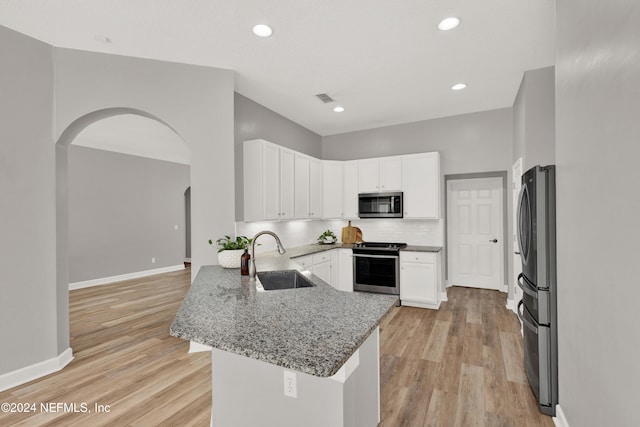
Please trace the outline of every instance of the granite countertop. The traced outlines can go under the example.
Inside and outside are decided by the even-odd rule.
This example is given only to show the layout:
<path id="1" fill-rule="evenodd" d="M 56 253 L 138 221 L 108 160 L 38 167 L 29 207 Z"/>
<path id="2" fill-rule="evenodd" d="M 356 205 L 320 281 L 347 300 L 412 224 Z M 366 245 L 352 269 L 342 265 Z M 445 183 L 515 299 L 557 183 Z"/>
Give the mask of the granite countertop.
<path id="1" fill-rule="evenodd" d="M 443 248 L 439 246 L 422 246 L 408 245 L 408 246 L 402 249 L 402 251 L 423 252 L 440 252 Z"/>
<path id="2" fill-rule="evenodd" d="M 246 276 L 241 276 L 239 269 L 225 269 L 218 266 L 203 266 L 199 271 L 177 314 L 169 332 L 173 336 L 211 346 L 215 348 L 320 377 L 328 377 L 334 375 L 380 323 L 382 319 L 398 302 L 397 296 L 339 291 L 307 271 L 302 273 L 317 286 L 306 288 L 257 292 L 255 284 Z M 282 256 L 276 252 L 256 254 L 257 272 L 289 269 L 304 270 L 289 257 L 301 256 L 346 245 L 308 245 L 290 250 Z"/>

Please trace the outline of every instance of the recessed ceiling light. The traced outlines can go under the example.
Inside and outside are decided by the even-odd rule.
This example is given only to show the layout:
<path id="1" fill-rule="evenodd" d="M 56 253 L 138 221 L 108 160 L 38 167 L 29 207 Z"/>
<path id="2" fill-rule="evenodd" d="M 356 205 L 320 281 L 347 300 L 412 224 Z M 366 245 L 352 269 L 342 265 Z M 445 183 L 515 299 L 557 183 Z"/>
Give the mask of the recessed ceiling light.
<path id="1" fill-rule="evenodd" d="M 468 86 L 464 83 L 458 83 L 451 86 L 451 90 L 458 91 L 466 88 Z"/>
<path id="2" fill-rule="evenodd" d="M 438 29 L 442 30 L 443 31 L 448 31 L 453 29 L 457 27 L 460 23 L 460 19 L 456 17 L 450 17 L 443 19 L 438 25 Z"/>
<path id="3" fill-rule="evenodd" d="M 253 27 L 253 32 L 256 36 L 263 37 L 269 37 L 272 35 L 273 31 L 268 25 L 262 24 L 258 24 Z"/>
<path id="4" fill-rule="evenodd" d="M 344 111 L 345 110 L 344 107 L 340 106 L 337 106 L 333 108 L 333 111 L 339 113 Z"/>

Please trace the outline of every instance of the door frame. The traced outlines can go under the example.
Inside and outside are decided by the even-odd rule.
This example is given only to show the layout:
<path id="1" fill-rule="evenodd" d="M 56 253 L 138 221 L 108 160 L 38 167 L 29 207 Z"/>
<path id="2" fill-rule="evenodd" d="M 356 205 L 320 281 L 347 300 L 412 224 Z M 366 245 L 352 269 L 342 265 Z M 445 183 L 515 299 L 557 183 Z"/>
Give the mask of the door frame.
<path id="1" fill-rule="evenodd" d="M 503 237 L 504 242 L 503 249 L 503 282 L 500 287 L 499 292 L 508 293 L 507 279 L 508 281 L 508 243 L 505 239 L 509 237 L 508 228 L 508 211 L 507 179 L 508 175 L 507 171 L 493 171 L 491 172 L 485 172 L 444 175 L 444 216 L 445 220 L 444 229 L 444 238 L 445 246 L 444 250 L 445 280 L 446 285 L 445 290 L 452 285 L 449 282 L 449 252 L 447 249 L 449 245 L 448 238 L 448 224 L 450 212 L 448 212 L 448 181 L 453 180 L 461 180 L 481 178 L 501 178 L 502 185 Z"/>

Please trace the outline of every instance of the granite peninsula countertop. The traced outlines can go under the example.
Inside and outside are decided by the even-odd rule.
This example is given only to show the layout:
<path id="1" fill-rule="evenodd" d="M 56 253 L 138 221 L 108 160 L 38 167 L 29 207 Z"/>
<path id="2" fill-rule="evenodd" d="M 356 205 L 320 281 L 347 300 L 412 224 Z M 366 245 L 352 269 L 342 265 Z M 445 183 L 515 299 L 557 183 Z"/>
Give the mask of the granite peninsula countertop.
<path id="1" fill-rule="evenodd" d="M 317 286 L 306 288 L 259 292 L 247 276 L 240 276 L 240 269 L 227 269 L 217 266 L 203 266 L 199 271 L 176 316 L 170 330 L 172 336 L 211 346 L 215 348 L 320 377 L 328 377 L 334 375 L 360 346 L 398 301 L 397 296 L 356 292 L 345 292 L 337 290 L 307 271 L 302 273 Z M 256 254 L 257 272 L 289 269 L 303 271 L 302 267 L 289 258 L 345 246 L 337 245 L 308 245 L 288 250 L 285 255 L 278 255 L 276 251 Z"/>

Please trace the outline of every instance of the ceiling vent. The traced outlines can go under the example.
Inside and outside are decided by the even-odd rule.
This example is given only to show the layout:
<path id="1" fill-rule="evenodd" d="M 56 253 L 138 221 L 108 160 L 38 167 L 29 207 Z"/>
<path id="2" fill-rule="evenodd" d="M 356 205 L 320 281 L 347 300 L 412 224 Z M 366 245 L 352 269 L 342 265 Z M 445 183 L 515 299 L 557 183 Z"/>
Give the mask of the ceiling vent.
<path id="1" fill-rule="evenodd" d="M 315 96 L 325 103 L 329 103 L 334 102 L 334 98 L 333 100 L 328 94 L 324 93 L 319 93 L 321 94 L 316 94 Z"/>

